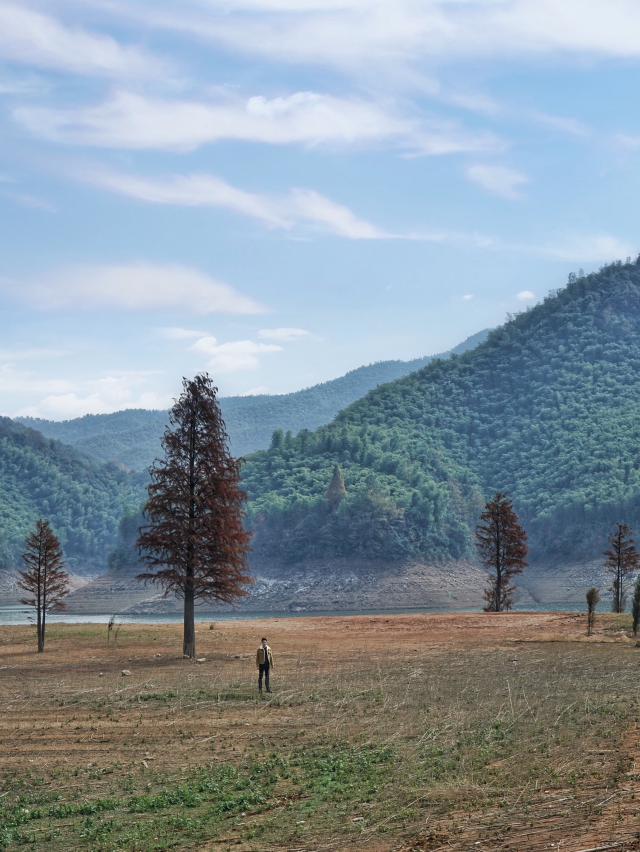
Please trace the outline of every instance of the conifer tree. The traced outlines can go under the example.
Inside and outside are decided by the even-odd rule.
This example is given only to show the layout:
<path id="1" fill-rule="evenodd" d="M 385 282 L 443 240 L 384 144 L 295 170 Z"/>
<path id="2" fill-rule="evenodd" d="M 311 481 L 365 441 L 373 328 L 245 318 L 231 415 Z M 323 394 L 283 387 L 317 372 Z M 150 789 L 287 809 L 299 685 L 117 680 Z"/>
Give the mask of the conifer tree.
<path id="1" fill-rule="evenodd" d="M 27 592 L 30 596 L 21 599 L 22 604 L 34 607 L 36 611 L 36 617 L 38 652 L 44 652 L 45 640 L 46 616 L 48 612 L 66 608 L 63 599 L 69 592 L 68 584 L 69 576 L 64 567 L 63 553 L 58 539 L 51 528 L 48 519 L 38 519 L 34 530 L 25 540 L 25 552 L 21 555 L 27 569 L 20 572 L 20 578 L 17 583 L 22 590 Z"/>
<path id="2" fill-rule="evenodd" d="M 334 468 L 331 480 L 328 488 L 325 497 L 329 502 L 332 511 L 338 507 L 341 501 L 346 495 L 346 490 L 341 470 L 337 463 Z"/>
<path id="3" fill-rule="evenodd" d="M 587 636 L 592 634 L 595 616 L 595 609 L 600 600 L 598 588 L 592 587 L 587 590 L 586 599 L 588 609 L 588 613 Z"/>
<path id="4" fill-rule="evenodd" d="M 484 590 L 485 605 L 484 610 L 488 612 L 499 612 L 511 609 L 515 587 L 509 582 L 513 576 L 521 573 L 528 564 L 525 560 L 528 550 L 526 533 L 519 523 L 511 502 L 505 493 L 497 492 L 491 501 L 486 503 L 475 531 L 476 545 L 482 564 L 489 570 L 489 586 Z"/>
<path id="5" fill-rule="evenodd" d="M 604 564 L 607 571 L 613 575 L 612 585 L 609 589 L 612 593 L 612 602 L 611 611 L 615 613 L 623 613 L 626 608 L 626 597 L 625 582 L 628 575 L 640 569 L 640 556 L 637 551 L 630 527 L 623 523 L 614 523 L 614 529 L 609 537 L 610 548 L 603 553 L 607 558 Z"/>
<path id="6" fill-rule="evenodd" d="M 169 424 L 161 441 L 166 455 L 164 461 L 156 461 L 150 471 L 151 479 L 145 511 L 146 524 L 141 530 L 137 545 L 141 558 L 152 570 L 138 575 L 138 580 L 157 584 L 164 588 L 164 594 L 174 593 L 184 599 L 183 655 L 195 657 L 194 607 L 196 599 L 209 602 L 233 602 L 247 595 L 246 586 L 253 581 L 247 570 L 249 534 L 243 528 L 245 494 L 240 487 L 240 462 L 229 454 L 227 436 L 216 397 L 217 391 L 206 372 L 191 380 L 183 379 L 183 392 L 169 413 Z"/>

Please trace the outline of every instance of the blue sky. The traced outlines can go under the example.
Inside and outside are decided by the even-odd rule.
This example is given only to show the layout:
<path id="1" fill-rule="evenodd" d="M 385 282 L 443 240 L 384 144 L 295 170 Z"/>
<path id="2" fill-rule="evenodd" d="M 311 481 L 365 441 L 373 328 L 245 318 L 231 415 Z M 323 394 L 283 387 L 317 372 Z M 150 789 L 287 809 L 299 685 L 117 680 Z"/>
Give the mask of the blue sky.
<path id="1" fill-rule="evenodd" d="M 46 0 L 0 1 L 0 296 L 2 308 L 0 359 L 1 412 L 61 419 L 129 407 L 167 407 L 180 389 L 180 378 L 207 369 L 224 395 L 297 390 L 376 360 L 408 359 L 445 350 L 478 330 L 497 324 L 564 283 L 568 273 L 638 254 L 640 123 L 637 102 L 640 49 L 640 4 L 635 0 L 412 0 Z"/>

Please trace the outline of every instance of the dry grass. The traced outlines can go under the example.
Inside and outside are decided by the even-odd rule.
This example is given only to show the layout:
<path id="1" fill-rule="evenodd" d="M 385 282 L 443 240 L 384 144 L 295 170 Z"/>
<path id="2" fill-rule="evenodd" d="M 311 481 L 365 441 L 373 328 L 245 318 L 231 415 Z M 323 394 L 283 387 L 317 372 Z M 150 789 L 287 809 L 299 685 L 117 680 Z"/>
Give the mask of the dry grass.
<path id="1" fill-rule="evenodd" d="M 45 655 L 36 655 L 26 628 L 0 629 L 0 745 L 2 756 L 0 847 L 101 852 L 182 849 L 310 850 L 351 848 L 373 850 L 479 849 L 576 850 L 631 839 L 636 828 L 640 773 L 635 766 L 640 651 L 621 633 L 625 620 L 599 617 L 599 632 L 593 641 L 583 642 L 584 624 L 578 617 L 531 615 L 404 616 L 287 620 L 268 624 L 270 641 L 276 650 L 275 691 L 268 702 L 257 700 L 252 655 L 267 622 L 238 622 L 198 628 L 199 651 L 208 661 L 200 666 L 181 660 L 179 630 L 174 625 L 121 627 L 116 646 L 106 643 L 106 626 L 52 626 Z"/>

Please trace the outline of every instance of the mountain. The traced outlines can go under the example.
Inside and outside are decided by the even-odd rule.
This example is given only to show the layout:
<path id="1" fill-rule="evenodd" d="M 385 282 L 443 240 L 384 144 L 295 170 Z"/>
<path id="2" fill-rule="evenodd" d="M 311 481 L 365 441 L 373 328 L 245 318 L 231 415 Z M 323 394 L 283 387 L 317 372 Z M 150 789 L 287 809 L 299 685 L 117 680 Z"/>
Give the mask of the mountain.
<path id="1" fill-rule="evenodd" d="M 632 263 L 615 263 L 587 276 L 570 276 L 567 286 L 490 333 L 478 347 L 446 360 L 435 360 L 417 372 L 375 389 L 340 413 L 330 425 L 294 436 L 275 433 L 270 448 L 250 456 L 242 473 L 249 496 L 255 556 L 292 564 L 319 559 L 351 557 L 386 560 L 463 558 L 473 553 L 472 530 L 485 499 L 498 490 L 508 490 L 530 538 L 534 560 L 552 562 L 597 558 L 602 552 L 611 523 L 616 519 L 640 528 L 640 259 Z M 333 509 L 325 495 L 337 464 L 341 468 L 347 494 Z"/>
<path id="2" fill-rule="evenodd" d="M 380 384 L 389 382 L 421 368 L 435 358 L 462 353 L 487 338 L 488 329 L 470 337 L 452 350 L 439 356 L 428 356 L 410 361 L 385 361 L 358 368 L 337 379 L 289 394 L 221 398 L 220 404 L 230 438 L 232 451 L 239 456 L 268 447 L 273 431 L 279 429 L 296 433 L 304 429 L 313 429 L 332 420 L 338 412 Z M 61 422 L 30 418 L 17 418 L 18 422 L 33 428 L 45 435 L 75 446 L 104 461 L 115 461 L 135 470 L 145 470 L 160 453 L 160 440 L 166 425 L 166 411 L 123 410 L 112 414 L 92 415 Z"/>
<path id="3" fill-rule="evenodd" d="M 126 504 L 138 505 L 144 497 L 147 474 L 133 474 L 119 469 L 116 465 L 100 463 L 87 454 L 49 438 L 8 418 L 0 418 L 0 568 L 9 569 L 19 565 L 19 555 L 23 547 L 25 537 L 39 516 L 48 518 L 63 545 L 70 570 L 88 570 L 106 568 L 107 552 L 117 543 L 118 524 Z"/>

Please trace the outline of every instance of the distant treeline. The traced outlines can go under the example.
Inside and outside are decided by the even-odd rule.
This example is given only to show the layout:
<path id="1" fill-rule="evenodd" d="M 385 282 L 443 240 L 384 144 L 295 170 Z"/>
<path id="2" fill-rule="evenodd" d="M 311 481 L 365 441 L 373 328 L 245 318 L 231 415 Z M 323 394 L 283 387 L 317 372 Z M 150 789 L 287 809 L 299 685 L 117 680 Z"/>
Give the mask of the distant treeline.
<path id="1" fill-rule="evenodd" d="M 414 554 L 435 558 L 471 555 L 471 531 L 486 497 L 497 491 L 509 491 L 523 524 L 530 530 L 533 558 L 570 559 L 600 556 L 611 521 L 624 519 L 637 528 L 640 523 L 640 264 L 617 262 L 591 275 L 570 276 L 567 287 L 549 295 L 543 303 L 512 318 L 472 351 L 428 364 L 424 369 L 376 389 L 338 415 L 335 421 L 312 432 L 274 433 L 270 448 L 248 458 L 244 471 L 257 552 L 296 562 L 309 558 L 356 554 L 394 559 Z M 333 510 L 325 494 L 337 463 L 341 469 L 347 493 Z"/>
<path id="2" fill-rule="evenodd" d="M 274 430 L 280 428 L 296 433 L 303 429 L 312 429 L 329 422 L 344 408 L 380 384 L 392 381 L 422 367 L 436 357 L 448 357 L 449 353 L 438 356 L 428 356 L 410 361 L 385 361 L 358 368 L 339 378 L 291 394 L 221 398 L 220 403 L 233 451 L 238 457 L 268 447 Z M 136 409 L 101 415 L 90 415 L 63 422 L 18 417 L 18 421 L 39 431 L 45 435 L 75 446 L 103 461 L 115 461 L 135 470 L 145 470 L 161 454 L 160 440 L 167 423 L 167 412 Z M 451 352 L 460 353 L 484 340 L 488 333 L 485 329 L 456 346 Z"/>

